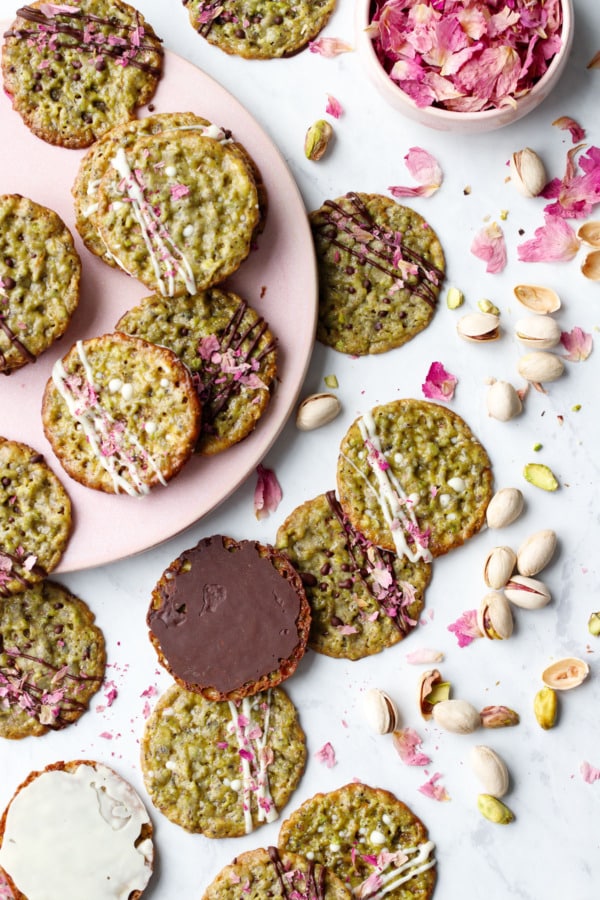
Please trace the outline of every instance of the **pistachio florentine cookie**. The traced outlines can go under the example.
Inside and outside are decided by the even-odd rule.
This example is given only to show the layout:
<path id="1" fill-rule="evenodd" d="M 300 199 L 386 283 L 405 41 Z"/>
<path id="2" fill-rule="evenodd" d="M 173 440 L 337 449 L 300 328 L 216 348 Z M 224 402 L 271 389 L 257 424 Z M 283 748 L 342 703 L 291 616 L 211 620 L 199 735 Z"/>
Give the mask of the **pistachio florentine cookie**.
<path id="1" fill-rule="evenodd" d="M 341 508 L 332 490 L 297 507 L 277 531 L 276 546 L 286 554 L 301 576 L 311 609 L 311 625 L 309 644 L 314 650 L 336 658 L 358 659 L 376 653 L 400 641 L 415 628 L 424 605 L 424 591 L 431 577 L 431 566 L 422 560 L 413 563 L 388 551 L 382 550 L 356 531 Z"/>
<path id="2" fill-rule="evenodd" d="M 355 420 L 343 439 L 338 460 L 337 479 L 340 503 L 354 527 L 376 544 L 413 560 L 437 557 L 462 544 L 484 525 L 487 506 L 492 495 L 493 476 L 488 455 L 462 418 L 452 411 L 438 404 L 410 399 L 401 399 L 375 408 Z"/>
<path id="3" fill-rule="evenodd" d="M 192 294 L 216 284 L 237 270 L 249 253 L 260 216 L 256 182 L 247 161 L 232 147 L 195 130 L 177 131 L 170 130 L 148 137 L 139 137 L 130 148 L 119 147 L 100 183 L 98 194 L 97 222 L 101 239 L 120 267 L 156 293 L 166 296 Z"/>
<path id="4" fill-rule="evenodd" d="M 56 362 L 43 396 L 42 416 L 44 431 L 56 455 L 69 475 L 86 486 L 110 493 L 144 494 L 158 484 L 165 484 L 176 475 L 193 452 L 200 428 L 200 406 L 191 375 L 171 350 L 119 333 L 77 342 L 62 360 Z"/>
<path id="5" fill-rule="evenodd" d="M 66 547 L 72 528 L 72 511 L 70 499 L 61 482 L 37 451 L 25 444 L 0 437 L 0 598 L 28 589 L 48 575 L 58 564 Z"/>
<path id="6" fill-rule="evenodd" d="M 72 190 L 75 203 L 76 227 L 88 250 L 100 257 L 109 265 L 116 266 L 116 260 L 108 253 L 98 230 L 98 190 L 102 179 L 120 147 L 127 151 L 139 137 L 150 136 L 166 131 L 193 131 L 226 144 L 237 153 L 248 163 L 256 183 L 261 215 L 261 227 L 267 211 L 267 195 L 259 169 L 241 144 L 233 139 L 231 133 L 190 112 L 176 112 L 152 115 L 114 127 L 91 146 L 81 162 Z"/>
<path id="7" fill-rule="evenodd" d="M 2 52 L 2 70 L 5 89 L 11 98 L 13 106 L 33 133 L 47 142 L 71 148 L 87 147 L 114 125 L 134 118 L 136 109 L 150 101 L 162 72 L 163 52 L 160 39 L 138 11 L 120 0 L 69 0 L 69 4 L 50 4 L 39 1 L 19 8 L 16 19 L 6 34 Z"/>
<path id="8" fill-rule="evenodd" d="M 94 616 L 85 603 L 61 586 L 50 581 L 44 581 L 34 587 L 0 601 L 0 736 L 13 739 L 42 735 L 48 731 L 60 729 L 75 721 L 86 711 L 90 698 L 100 687 L 104 673 L 106 657 L 103 633 L 94 623 Z"/>
<path id="9" fill-rule="evenodd" d="M 215 287 L 196 295 L 179 298 L 177 303 L 155 296 L 150 297 L 121 317 L 115 329 L 164 346 L 174 351 L 192 373 L 202 407 L 202 426 L 196 449 L 207 456 L 222 451 L 245 438 L 254 428 L 268 405 L 277 371 L 276 343 L 264 319 L 236 294 Z"/>
<path id="10" fill-rule="evenodd" d="M 285 555 L 270 545 L 248 540 L 238 542 L 228 537 L 216 535 L 201 539 L 195 547 L 185 551 L 165 570 L 153 591 L 147 618 L 150 639 L 161 663 L 184 688 L 200 693 L 210 700 L 238 700 L 277 685 L 292 675 L 305 652 L 310 626 L 310 610 L 300 577 Z"/>
<path id="11" fill-rule="evenodd" d="M 38 356 L 63 335 L 79 302 L 81 263 L 69 230 L 57 213 L 21 195 L 10 194 L 0 196 L 0 373 L 6 374 L 36 360 Z"/>
<path id="12" fill-rule="evenodd" d="M 202 900 L 238 900 L 240 893 L 240 885 L 243 885 L 244 897 L 250 900 L 263 900 L 267 897 L 277 900 L 351 900 L 352 895 L 338 878 L 324 867 L 298 853 L 280 852 L 273 846 L 245 852 L 237 856 L 231 864 L 223 868 L 203 894 Z"/>
<path id="13" fill-rule="evenodd" d="M 34 900 L 41 897 L 75 900 L 82 897 L 101 897 L 105 900 L 138 900 L 149 882 L 154 862 L 153 828 L 143 803 L 133 787 L 113 770 L 100 762 L 84 760 L 54 762 L 41 771 L 33 771 L 17 789 L 0 820 L 0 863 L 17 900 Z"/>
<path id="14" fill-rule="evenodd" d="M 266 59 L 290 56 L 302 50 L 326 25 L 335 7 L 335 0 L 223 0 L 183 0 L 193 27 L 205 39 L 227 53 L 253 59 Z"/>
<path id="15" fill-rule="evenodd" d="M 334 200 L 328 200 L 309 216 L 317 258 L 319 286 L 318 340 L 341 352 L 357 355 L 381 353 L 404 344 L 428 326 L 434 315 L 445 269 L 444 253 L 437 235 L 418 213 L 382 195 L 351 192 Z"/>
<path id="16" fill-rule="evenodd" d="M 146 724 L 141 750 L 141 762 L 145 784 L 153 804 L 169 819 L 190 832 L 201 833 L 210 838 L 235 837 L 250 833 L 261 825 L 275 820 L 298 784 L 306 762 L 305 738 L 294 706 L 282 688 L 275 688 L 235 702 L 209 700 L 174 684 L 159 700 Z"/>
<path id="17" fill-rule="evenodd" d="M 428 900 L 433 892 L 436 880 L 435 848 L 422 821 L 401 801 L 388 791 L 358 783 L 352 783 L 328 793 L 321 793 L 308 800 L 282 824 L 278 843 L 280 850 L 304 853 L 334 872 L 352 890 L 353 896 L 376 899 L 385 896 L 386 900 Z"/>

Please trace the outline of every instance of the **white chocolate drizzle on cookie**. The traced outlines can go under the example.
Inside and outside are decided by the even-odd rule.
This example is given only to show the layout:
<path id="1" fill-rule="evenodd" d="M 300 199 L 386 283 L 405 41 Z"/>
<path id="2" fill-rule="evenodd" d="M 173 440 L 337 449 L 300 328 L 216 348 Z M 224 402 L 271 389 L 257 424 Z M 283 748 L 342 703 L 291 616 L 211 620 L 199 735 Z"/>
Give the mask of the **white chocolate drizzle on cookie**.
<path id="1" fill-rule="evenodd" d="M 117 421 L 100 405 L 92 371 L 82 343 L 78 340 L 76 348 L 85 376 L 84 384 L 80 376 L 67 373 L 61 359 L 56 362 L 52 371 L 52 380 L 75 421 L 81 426 L 93 454 L 112 479 L 115 493 L 123 492 L 133 496 L 140 496 L 149 493 L 149 487 L 142 477 L 141 468 L 135 459 L 142 459 L 145 467 L 154 470 L 163 486 L 167 483 L 156 462 L 134 435 L 126 431 L 122 422 Z M 122 469 L 126 470 L 128 478 L 121 474 Z"/>
<path id="2" fill-rule="evenodd" d="M 432 854 L 435 847 L 433 841 L 427 841 L 418 845 L 400 849 L 394 853 L 383 851 L 377 858 L 376 867 L 369 877 L 353 890 L 354 896 L 360 900 L 380 900 L 419 874 L 433 867 L 436 861 Z"/>
<path id="3" fill-rule="evenodd" d="M 138 174 L 132 171 L 123 147 L 119 147 L 111 164 L 121 177 L 122 181 L 119 187 L 128 197 L 130 210 L 141 231 L 162 296 L 172 296 L 175 291 L 175 277 L 180 278 L 184 282 L 187 292 L 193 295 L 196 291 L 196 283 L 190 263 L 181 250 L 177 247 L 168 231 L 164 226 L 152 206 L 146 199 Z"/>
<path id="4" fill-rule="evenodd" d="M 232 720 L 231 730 L 235 733 L 239 748 L 241 777 L 242 799 L 246 834 L 253 832 L 252 798 L 255 794 L 256 800 L 258 821 L 272 822 L 277 819 L 278 813 L 270 793 L 268 774 L 268 769 L 273 757 L 273 751 L 268 745 L 268 739 L 271 704 L 271 690 L 266 695 L 262 694 L 255 698 L 244 698 L 241 703 L 241 710 L 233 701 L 229 701 Z M 262 726 L 253 719 L 257 706 L 264 714 Z"/>
<path id="5" fill-rule="evenodd" d="M 373 415 L 369 412 L 360 417 L 357 423 L 367 451 L 367 460 L 377 484 L 377 489 L 372 486 L 361 472 L 360 473 L 375 494 L 385 520 L 390 529 L 397 554 L 401 557 L 406 557 L 412 562 L 422 559 L 427 562 L 432 561 L 432 555 L 427 546 L 427 535 L 420 531 L 413 508 L 414 500 L 407 496 L 399 481 L 392 471 L 383 451 Z M 409 539 L 415 545 L 413 550 L 409 544 Z"/>
<path id="6" fill-rule="evenodd" d="M 51 769 L 44 771 L 17 792 L 9 807 L 0 855 L 0 863 L 23 894 L 31 900 L 43 897 L 60 897 L 65 900 L 128 900 L 133 891 L 142 891 L 148 883 L 152 870 L 153 846 L 150 838 L 141 839 L 144 827 L 149 825 L 148 813 L 132 787 L 108 767 L 94 763 L 80 765 L 73 771 Z"/>

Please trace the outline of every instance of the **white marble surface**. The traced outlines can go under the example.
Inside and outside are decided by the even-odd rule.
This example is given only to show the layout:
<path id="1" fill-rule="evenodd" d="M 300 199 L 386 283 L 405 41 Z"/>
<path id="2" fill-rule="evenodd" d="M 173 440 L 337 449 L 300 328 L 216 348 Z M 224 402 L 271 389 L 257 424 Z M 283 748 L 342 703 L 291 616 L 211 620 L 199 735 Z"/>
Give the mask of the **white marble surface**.
<path id="1" fill-rule="evenodd" d="M 439 360 L 460 379 L 451 408 L 465 418 L 491 454 L 497 486 L 521 487 L 527 504 L 520 521 L 500 532 L 487 531 L 435 563 L 423 624 L 403 644 L 360 662 L 335 661 L 309 652 L 287 686 L 308 736 L 309 759 L 305 775 L 283 816 L 317 791 L 333 789 L 355 779 L 392 790 L 424 820 L 437 847 L 439 874 L 436 898 L 591 900 L 598 896 L 600 782 L 585 784 L 579 768 L 583 761 L 600 768 L 599 640 L 588 635 L 587 618 L 600 604 L 598 568 L 598 480 L 600 347 L 583 363 L 566 363 L 567 373 L 544 394 L 530 390 L 523 415 L 508 424 L 489 419 L 484 404 L 487 377 L 519 381 L 514 367 L 521 351 L 511 333 L 521 313 L 511 291 L 516 283 L 553 285 L 564 303 L 557 317 L 564 331 L 578 325 L 598 339 L 600 288 L 580 274 L 581 258 L 556 265 L 518 263 L 515 247 L 542 223 L 543 199 L 525 200 L 507 180 L 510 153 L 529 145 L 542 155 L 551 176 L 562 176 L 571 136 L 551 125 L 558 116 L 573 116 L 587 131 L 587 144 L 600 145 L 600 123 L 597 112 L 600 72 L 585 67 L 600 47 L 600 9 L 595 0 L 575 0 L 576 44 L 559 88 L 537 111 L 515 125 L 491 134 L 465 138 L 433 132 L 403 119 L 385 106 L 366 80 L 356 52 L 327 60 L 307 51 L 287 61 L 253 62 L 228 57 L 207 45 L 189 26 L 185 9 L 177 0 L 136 0 L 167 46 L 205 70 L 238 97 L 279 147 L 310 209 L 349 190 L 386 192 L 390 185 L 412 183 L 402 159 L 411 146 L 422 146 L 438 158 L 444 172 L 443 186 L 433 197 L 413 203 L 439 233 L 447 254 L 448 283 L 464 291 L 467 309 L 486 297 L 501 307 L 504 337 L 494 345 L 468 346 L 455 335 L 458 313 L 449 311 L 443 300 L 430 328 L 404 348 L 375 358 L 349 359 L 317 344 L 301 395 L 324 389 L 324 375 L 336 373 L 344 411 L 336 421 L 317 431 L 301 434 L 290 421 L 263 463 L 274 469 L 283 489 L 283 502 L 271 517 L 257 522 L 253 510 L 253 476 L 219 509 L 179 536 L 140 556 L 97 569 L 64 575 L 61 580 L 90 604 L 108 640 L 108 678 L 119 690 L 113 705 L 101 711 L 103 690 L 77 725 L 39 739 L 0 743 L 0 810 L 29 771 L 60 759 L 93 758 L 106 762 L 131 781 L 147 800 L 137 759 L 148 687 L 165 690 L 171 680 L 159 667 L 146 635 L 145 616 L 151 590 L 166 564 L 201 537 L 221 532 L 239 539 L 273 540 L 279 524 L 298 503 L 334 486 L 338 442 L 355 416 L 376 404 L 404 396 L 418 397 L 430 362 Z M 559 553 L 543 575 L 554 596 L 549 606 L 537 612 L 516 611 L 515 635 L 503 643 L 480 639 L 462 650 L 447 628 L 464 610 L 476 608 L 483 594 L 482 563 L 489 549 L 498 543 L 516 547 L 529 534 L 546 526 L 559 534 Z M 221 867 L 242 850 L 277 842 L 277 822 L 243 839 L 214 841 L 182 831 L 151 808 L 159 857 L 147 898 L 196 900 Z M 422 646 L 443 650 L 442 674 L 453 684 L 453 694 L 477 705 L 506 704 L 521 713 L 520 726 L 456 737 L 420 720 L 415 691 L 422 667 L 408 665 L 405 654 Z M 369 687 L 383 687 L 399 704 L 403 724 L 417 729 L 432 763 L 426 770 L 404 766 L 388 737 L 371 734 L 361 715 L 360 698 Z M 467 761 L 471 746 L 486 742 L 504 757 L 512 777 L 506 801 L 517 817 L 509 827 L 490 824 L 475 809 L 479 787 Z M 570 654 L 587 659 L 591 676 L 581 687 L 560 697 L 559 724 L 547 733 L 537 725 L 531 708 L 542 670 L 553 660 Z M 469 250 L 474 233 L 503 212 L 510 263 L 501 275 L 490 275 Z M 303 134 L 314 120 L 324 116 L 328 93 L 338 98 L 343 108 L 332 152 L 318 164 L 303 157 Z M 522 468 L 530 460 L 549 464 L 561 483 L 555 494 L 544 493 L 523 481 Z M 324 33 L 353 42 L 353 0 L 342 0 Z M 443 804 L 426 797 L 417 788 L 438 771 L 451 799 Z M 328 740 L 336 750 L 337 764 L 331 770 L 315 759 L 315 752 Z M 114 528 L 127 529 L 125 517 Z"/>

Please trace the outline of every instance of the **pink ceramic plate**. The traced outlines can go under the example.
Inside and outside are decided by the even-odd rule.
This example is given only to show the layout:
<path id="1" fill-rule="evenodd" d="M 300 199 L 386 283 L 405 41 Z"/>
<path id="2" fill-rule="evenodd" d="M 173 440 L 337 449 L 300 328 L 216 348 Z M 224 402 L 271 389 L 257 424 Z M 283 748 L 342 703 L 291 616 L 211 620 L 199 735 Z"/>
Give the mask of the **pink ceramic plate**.
<path id="1" fill-rule="evenodd" d="M 259 165 L 268 191 L 269 205 L 267 224 L 256 249 L 228 284 L 261 313 L 279 340 L 280 382 L 266 413 L 251 436 L 215 458 L 194 457 L 168 488 L 158 488 L 142 499 L 104 494 L 82 487 L 67 476 L 53 454 L 42 430 L 40 415 L 41 395 L 56 358 L 65 354 L 75 340 L 111 332 L 120 315 L 150 293 L 142 284 L 99 261 L 83 247 L 74 229 L 74 216 L 70 191 L 83 152 L 53 147 L 32 136 L 3 93 L 0 97 L 0 193 L 20 193 L 58 212 L 74 234 L 84 267 L 80 305 L 64 338 L 35 362 L 0 379 L 0 435 L 27 443 L 40 451 L 65 484 L 74 506 L 74 531 L 57 572 L 67 572 L 106 563 L 143 551 L 178 533 L 206 514 L 232 493 L 255 468 L 280 433 L 296 401 L 312 353 L 317 311 L 317 280 L 312 241 L 302 198 L 279 152 L 249 114 L 224 88 L 191 64 L 168 51 L 163 79 L 151 104 L 153 112 L 192 111 L 233 132 Z"/>

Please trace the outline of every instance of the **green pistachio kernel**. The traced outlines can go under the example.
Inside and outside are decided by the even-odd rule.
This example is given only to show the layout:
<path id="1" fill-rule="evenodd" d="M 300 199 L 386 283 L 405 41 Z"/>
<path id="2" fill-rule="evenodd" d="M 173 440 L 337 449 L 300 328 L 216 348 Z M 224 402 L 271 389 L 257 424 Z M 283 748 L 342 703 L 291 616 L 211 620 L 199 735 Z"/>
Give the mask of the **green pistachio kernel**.
<path id="1" fill-rule="evenodd" d="M 499 316 L 500 314 L 500 309 L 488 299 L 480 299 L 477 304 L 481 312 L 492 315 Z"/>
<path id="2" fill-rule="evenodd" d="M 533 485 L 546 491 L 552 492 L 558 490 L 559 483 L 551 469 L 547 465 L 536 463 L 528 463 L 523 470 L 523 474 L 526 480 Z"/>
<path id="3" fill-rule="evenodd" d="M 333 136 L 333 129 L 329 122 L 325 120 L 317 120 L 308 130 L 305 139 L 304 149 L 306 158 L 313 161 L 318 161 L 324 155 Z"/>
<path id="4" fill-rule="evenodd" d="M 557 716 L 558 706 L 556 693 L 552 688 L 544 687 L 536 693 L 534 700 L 534 711 L 538 724 L 545 730 L 549 730 L 555 725 Z"/>
<path id="5" fill-rule="evenodd" d="M 588 622 L 588 630 L 590 634 L 596 637 L 600 636 L 600 612 L 593 612 L 590 616 Z"/>
<path id="6" fill-rule="evenodd" d="M 513 812 L 499 799 L 489 794 L 479 794 L 477 801 L 478 809 L 486 819 L 497 824 L 508 824 L 512 822 L 515 817 Z"/>
<path id="7" fill-rule="evenodd" d="M 339 387 L 339 383 L 336 374 L 331 374 L 324 377 L 324 381 L 327 387 L 331 389 L 335 389 Z"/>
<path id="8" fill-rule="evenodd" d="M 454 287 L 449 287 L 446 298 L 447 307 L 452 310 L 459 308 L 463 304 L 464 300 L 464 296 L 462 292 L 458 288 Z"/>

